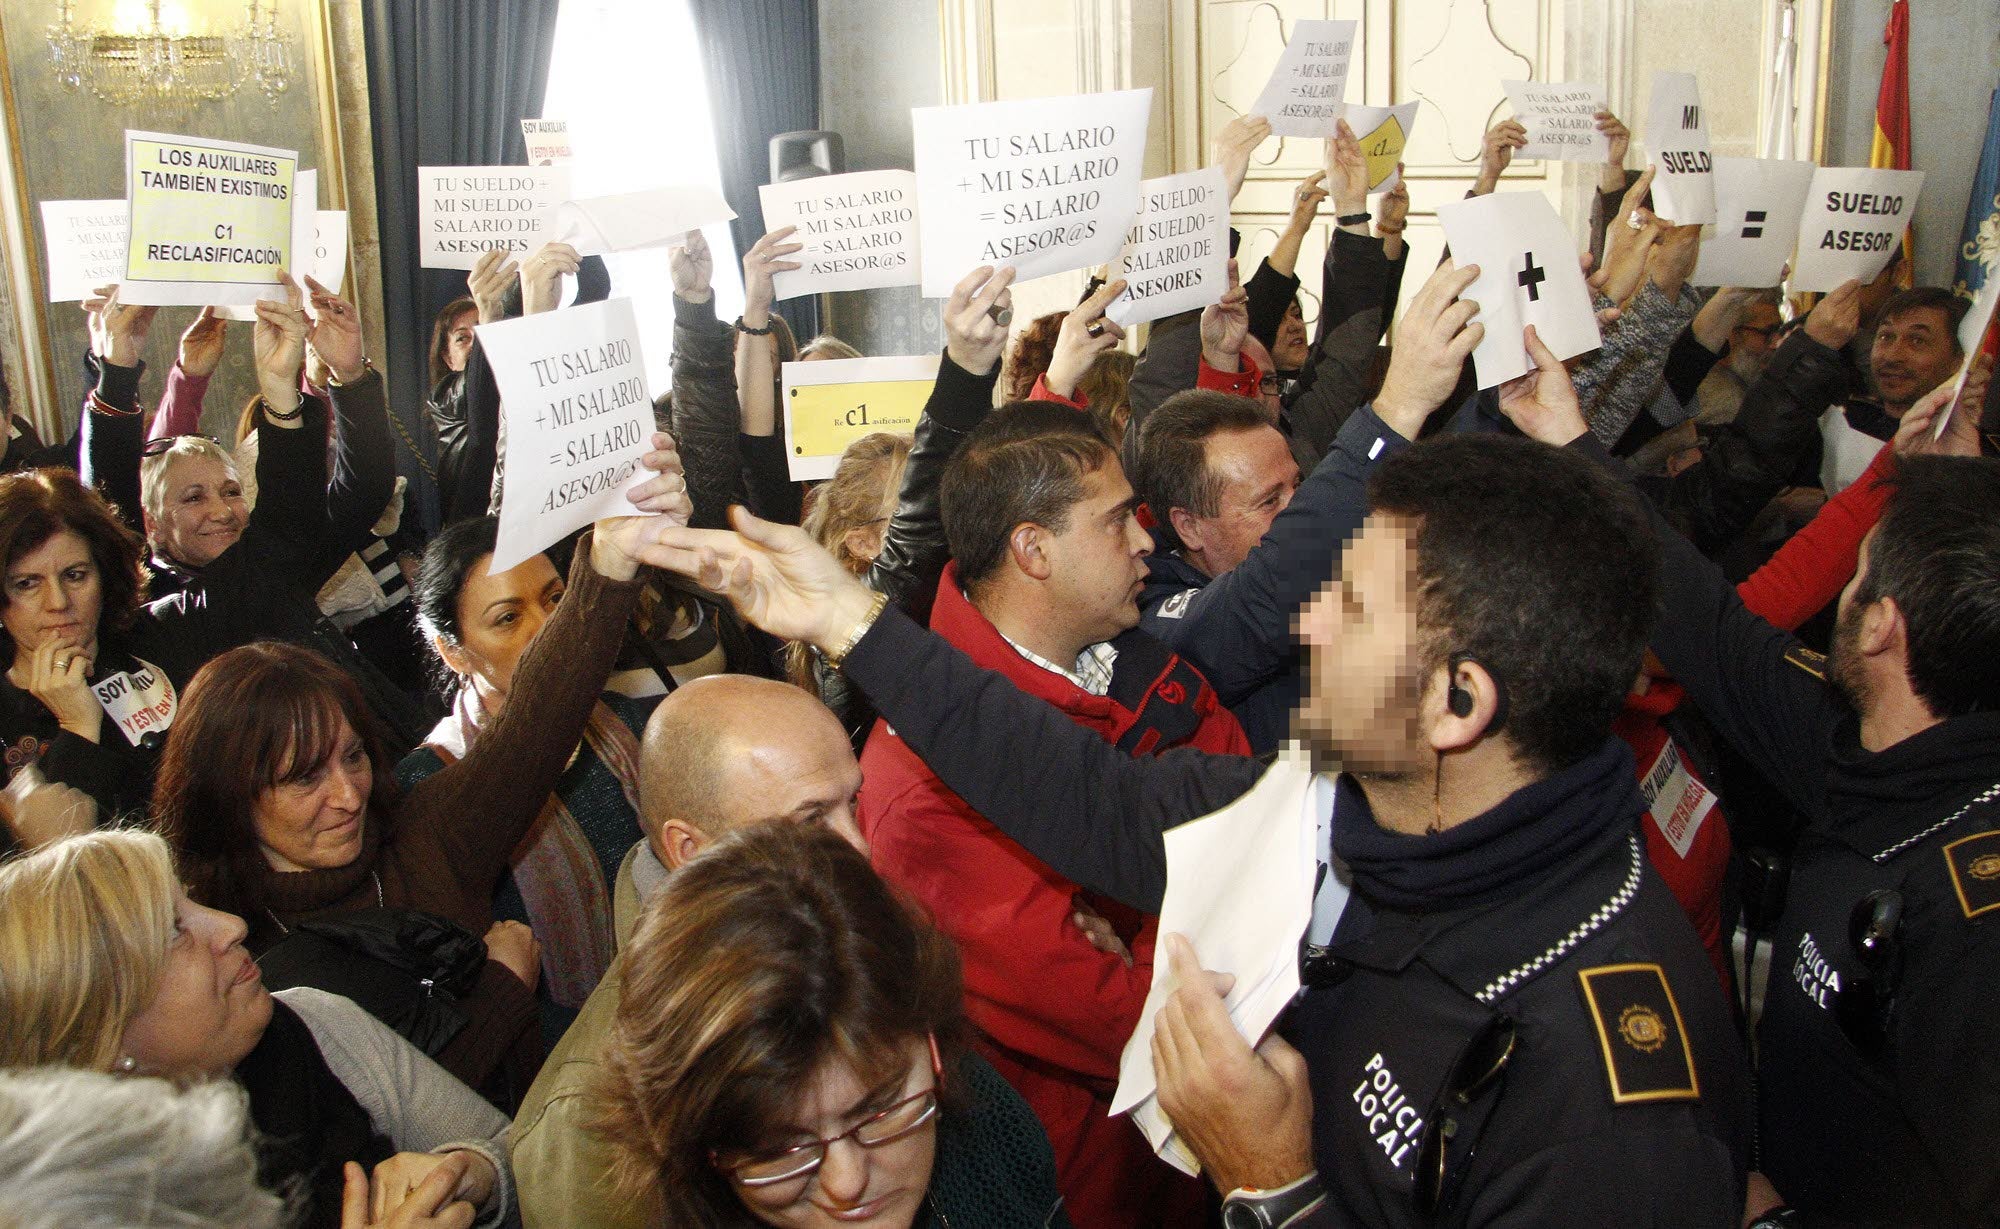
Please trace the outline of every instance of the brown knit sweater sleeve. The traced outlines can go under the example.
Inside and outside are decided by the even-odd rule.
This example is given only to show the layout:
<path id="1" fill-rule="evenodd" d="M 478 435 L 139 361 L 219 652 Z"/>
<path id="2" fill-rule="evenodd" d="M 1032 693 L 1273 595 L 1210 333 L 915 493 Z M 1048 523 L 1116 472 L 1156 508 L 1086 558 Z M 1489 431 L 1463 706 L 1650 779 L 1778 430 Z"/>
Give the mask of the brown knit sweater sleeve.
<path id="1" fill-rule="evenodd" d="M 552 616 L 519 661 L 506 705 L 485 725 L 465 757 L 420 782 L 401 802 L 380 865 L 390 900 L 447 916 L 479 935 L 491 924 L 490 899 L 511 855 L 540 812 L 580 740 L 586 722 L 613 665 L 640 583 L 611 581 L 596 573 L 590 562 L 591 536 L 586 532 L 575 549 L 568 587 Z"/>

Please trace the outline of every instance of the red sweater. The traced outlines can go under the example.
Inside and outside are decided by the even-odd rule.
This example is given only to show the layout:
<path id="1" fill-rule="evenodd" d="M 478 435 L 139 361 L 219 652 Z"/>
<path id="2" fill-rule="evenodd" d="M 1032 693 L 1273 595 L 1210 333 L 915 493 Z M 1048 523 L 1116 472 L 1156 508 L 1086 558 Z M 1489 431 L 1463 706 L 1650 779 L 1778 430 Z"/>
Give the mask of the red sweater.
<path id="1" fill-rule="evenodd" d="M 1656 677 L 1645 694 L 1631 693 L 1613 729 L 1634 750 L 1641 786 L 1651 805 L 1643 829 L 1650 859 L 1688 915 L 1726 987 L 1730 979 L 1729 939 L 1721 925 L 1722 890 L 1732 850 L 1727 824 L 1707 784 L 1669 736 L 1660 719 L 1677 708 L 1685 693 L 1671 679 Z M 1777 627 L 1791 631 L 1817 613 L 1843 589 L 1856 570 L 1860 543 L 1879 517 L 1891 490 L 1882 480 L 1894 474 L 1892 447 L 1885 444 L 1863 475 L 1833 498 L 1736 591 L 1748 610 Z"/>
<path id="2" fill-rule="evenodd" d="M 1131 966 L 1094 948 L 1070 919 L 1081 889 L 1046 866 L 969 808 L 885 724 L 878 722 L 863 752 L 860 821 L 878 871 L 919 899 L 960 946 L 968 1015 L 982 1035 L 980 1049 L 1037 1113 L 1050 1139 L 1070 1220 L 1080 1227 L 1200 1224 L 1202 1189 L 1158 1160 L 1129 1120 L 1107 1116 L 1121 1051 L 1133 1031 L 1150 986 L 1155 920 L 1091 901 L 1124 932 L 1134 958 Z M 1195 669 L 1153 638 L 1135 630 L 1118 638 L 1111 696 L 1097 697 L 1021 656 L 961 592 L 954 564 L 940 579 L 931 628 L 979 663 L 1134 754 L 1154 754 L 1179 745 L 1238 756 L 1250 752 L 1241 728 Z"/>

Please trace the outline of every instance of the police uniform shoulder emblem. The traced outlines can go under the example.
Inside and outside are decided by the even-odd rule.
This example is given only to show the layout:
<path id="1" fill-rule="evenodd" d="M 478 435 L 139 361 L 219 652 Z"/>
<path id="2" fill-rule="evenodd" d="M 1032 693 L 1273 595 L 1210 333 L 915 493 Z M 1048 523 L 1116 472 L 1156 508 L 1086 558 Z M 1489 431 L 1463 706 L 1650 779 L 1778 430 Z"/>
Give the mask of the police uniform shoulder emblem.
<path id="1" fill-rule="evenodd" d="M 1795 643 L 1788 648 L 1784 655 L 1785 661 L 1818 679 L 1825 681 L 1826 656 L 1803 645 Z"/>
<path id="2" fill-rule="evenodd" d="M 2000 831 L 1987 831 L 1950 842 L 1942 848 L 1952 881 L 1965 918 L 1970 919 L 2000 909 Z"/>
<path id="3" fill-rule="evenodd" d="M 1661 966 L 1655 963 L 1624 963 L 1580 970 L 1581 989 L 1599 1040 L 1613 1103 L 1619 1104 L 1700 1099 L 1699 1084 L 1678 1004 Z"/>

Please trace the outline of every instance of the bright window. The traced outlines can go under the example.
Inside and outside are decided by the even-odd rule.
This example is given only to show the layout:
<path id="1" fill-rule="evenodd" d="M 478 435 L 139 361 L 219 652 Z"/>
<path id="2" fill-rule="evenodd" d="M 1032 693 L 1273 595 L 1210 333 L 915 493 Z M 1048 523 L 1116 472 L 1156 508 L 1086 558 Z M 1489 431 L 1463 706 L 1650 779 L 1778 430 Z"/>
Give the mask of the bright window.
<path id="1" fill-rule="evenodd" d="M 542 118 L 567 120 L 573 149 L 572 194 L 585 197 L 688 184 L 721 185 L 705 77 L 686 0 L 561 0 Z M 668 390 L 673 311 L 668 248 L 606 256 L 615 296 L 633 300 L 649 382 L 655 396 Z M 741 313 L 741 272 L 726 223 L 704 231 L 715 258 L 714 286 L 717 315 L 726 321 Z"/>

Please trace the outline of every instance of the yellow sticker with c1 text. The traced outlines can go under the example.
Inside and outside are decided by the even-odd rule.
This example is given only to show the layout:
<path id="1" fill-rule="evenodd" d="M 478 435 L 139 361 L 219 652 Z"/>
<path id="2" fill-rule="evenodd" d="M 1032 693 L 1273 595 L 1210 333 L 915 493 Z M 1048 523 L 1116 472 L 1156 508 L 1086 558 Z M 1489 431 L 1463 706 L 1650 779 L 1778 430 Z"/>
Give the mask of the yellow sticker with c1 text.
<path id="1" fill-rule="evenodd" d="M 829 360 L 784 364 L 781 400 L 790 477 L 800 482 L 830 478 L 843 452 L 853 441 L 877 432 L 907 435 L 913 432 L 937 381 L 938 356 Z"/>

